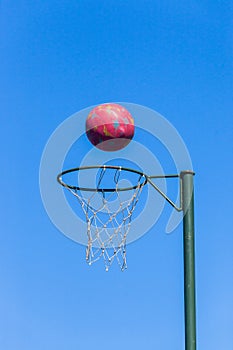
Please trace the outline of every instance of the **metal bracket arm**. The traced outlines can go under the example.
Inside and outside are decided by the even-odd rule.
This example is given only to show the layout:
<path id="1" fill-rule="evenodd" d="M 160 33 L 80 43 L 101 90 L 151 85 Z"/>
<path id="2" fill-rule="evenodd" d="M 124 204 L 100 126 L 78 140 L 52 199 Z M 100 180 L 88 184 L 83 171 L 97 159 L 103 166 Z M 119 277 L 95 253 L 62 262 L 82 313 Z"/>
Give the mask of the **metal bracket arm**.
<path id="1" fill-rule="evenodd" d="M 157 175 L 147 176 L 147 180 L 150 184 L 165 200 L 174 208 L 179 212 L 183 210 L 182 205 L 182 181 L 180 175 L 176 174 L 172 174 L 170 175 Z M 160 190 L 158 186 L 157 186 L 153 183 L 152 179 L 156 179 L 157 178 L 180 178 L 180 206 L 178 207 L 164 192 Z"/>

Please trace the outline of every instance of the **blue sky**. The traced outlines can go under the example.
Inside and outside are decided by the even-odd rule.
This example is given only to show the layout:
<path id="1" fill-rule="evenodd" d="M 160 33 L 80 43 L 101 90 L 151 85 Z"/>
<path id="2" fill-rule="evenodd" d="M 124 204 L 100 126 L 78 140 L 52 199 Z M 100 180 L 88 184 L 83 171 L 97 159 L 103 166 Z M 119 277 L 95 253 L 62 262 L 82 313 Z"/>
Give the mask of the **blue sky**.
<path id="1" fill-rule="evenodd" d="M 179 132 L 189 149 L 195 171 L 196 276 L 197 290 L 197 325 L 199 349 L 218 349 L 231 350 L 233 345 L 232 325 L 233 321 L 233 268 L 232 201 L 232 80 L 233 71 L 232 4 L 228 1 L 118 1 L 104 0 L 31 2 L 20 0 L 12 2 L 1 1 L 1 63 L 0 72 L 2 84 L 1 101 L 1 154 L 2 160 L 1 215 L 0 275 L 2 287 L 0 293 L 0 345 L 3 350 L 52 349 L 129 349 L 156 348 L 161 350 L 182 349 L 184 342 L 183 309 L 182 229 L 180 225 L 171 236 L 164 233 L 170 210 L 167 206 L 157 225 L 144 236 L 128 247 L 128 270 L 123 273 L 114 268 L 107 274 L 100 265 L 88 267 L 84 260 L 84 248 L 63 236 L 50 221 L 42 204 L 38 182 L 40 159 L 46 142 L 56 127 L 69 116 L 86 107 L 109 101 L 122 101 L 143 105 L 155 110 L 165 116 Z"/>

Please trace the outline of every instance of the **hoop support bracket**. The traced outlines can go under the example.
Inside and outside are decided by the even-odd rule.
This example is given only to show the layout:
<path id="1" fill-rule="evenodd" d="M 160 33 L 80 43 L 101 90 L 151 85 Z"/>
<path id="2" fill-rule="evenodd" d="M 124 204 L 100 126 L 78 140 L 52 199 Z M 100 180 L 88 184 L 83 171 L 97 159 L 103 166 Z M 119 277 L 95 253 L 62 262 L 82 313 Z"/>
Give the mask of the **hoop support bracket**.
<path id="1" fill-rule="evenodd" d="M 174 209 L 178 211 L 178 212 L 183 211 L 183 200 L 182 196 L 183 190 L 182 191 L 183 184 L 182 179 L 184 174 L 190 174 L 195 175 L 195 173 L 191 170 L 185 170 L 187 171 L 183 171 L 179 174 L 158 175 L 155 175 L 147 176 L 147 180 L 150 185 L 170 204 Z M 177 206 L 158 186 L 156 186 L 152 180 L 154 179 L 158 179 L 160 178 L 179 178 L 180 180 L 179 190 L 180 202 L 180 206 Z"/>

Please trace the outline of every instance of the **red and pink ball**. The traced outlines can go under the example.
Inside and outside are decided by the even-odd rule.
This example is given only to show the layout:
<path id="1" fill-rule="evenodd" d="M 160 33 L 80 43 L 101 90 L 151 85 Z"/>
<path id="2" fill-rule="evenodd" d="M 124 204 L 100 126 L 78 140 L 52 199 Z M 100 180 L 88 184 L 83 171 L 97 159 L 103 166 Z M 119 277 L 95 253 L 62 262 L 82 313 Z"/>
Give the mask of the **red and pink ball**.
<path id="1" fill-rule="evenodd" d="M 134 120 L 132 116 L 126 108 L 118 104 L 114 103 L 106 103 L 98 106 L 91 110 L 86 120 L 86 133 L 89 140 L 95 147 L 104 151 L 116 151 L 121 149 L 125 147 L 129 144 L 132 139 L 134 135 Z"/>

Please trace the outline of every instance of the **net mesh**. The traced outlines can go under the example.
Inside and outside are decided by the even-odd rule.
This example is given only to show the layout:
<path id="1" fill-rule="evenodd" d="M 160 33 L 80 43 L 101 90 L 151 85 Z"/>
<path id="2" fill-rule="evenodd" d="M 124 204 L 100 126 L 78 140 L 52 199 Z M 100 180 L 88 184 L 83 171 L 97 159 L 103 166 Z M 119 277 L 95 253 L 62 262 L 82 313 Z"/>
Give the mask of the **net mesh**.
<path id="1" fill-rule="evenodd" d="M 121 191 L 119 185 L 121 176 L 121 169 L 116 169 L 113 178 L 115 186 L 114 192 L 109 192 L 103 189 L 99 190 L 106 174 L 106 169 L 101 169 L 98 178 L 96 191 L 92 192 L 81 191 L 80 189 L 67 188 L 76 198 L 80 204 L 86 220 L 87 228 L 87 237 L 86 260 L 89 265 L 91 265 L 102 257 L 104 261 L 106 271 L 108 271 L 114 260 L 116 260 L 122 271 L 127 268 L 126 253 L 126 244 L 127 236 L 129 232 L 133 213 L 139 199 L 143 186 L 141 179 L 144 175 L 137 175 L 137 182 L 133 189 L 126 191 Z"/>

